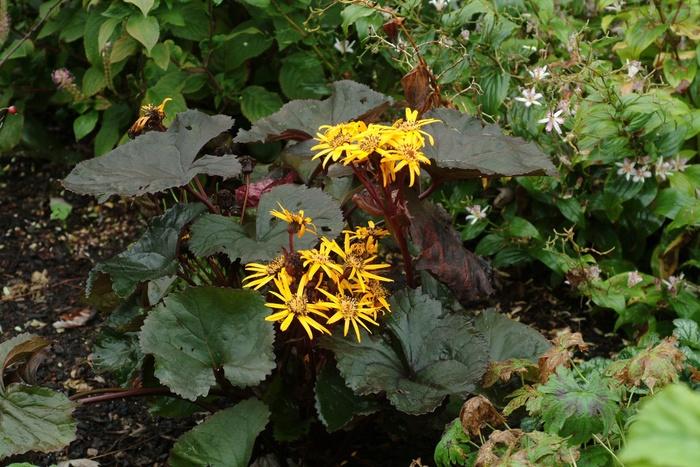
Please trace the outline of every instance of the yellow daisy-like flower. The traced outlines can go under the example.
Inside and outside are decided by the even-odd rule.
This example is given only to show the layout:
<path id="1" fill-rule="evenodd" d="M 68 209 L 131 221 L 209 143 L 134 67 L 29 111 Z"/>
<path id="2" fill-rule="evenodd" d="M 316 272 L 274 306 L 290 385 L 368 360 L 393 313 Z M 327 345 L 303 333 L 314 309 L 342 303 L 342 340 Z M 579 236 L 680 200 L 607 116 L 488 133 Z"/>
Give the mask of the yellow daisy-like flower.
<path id="1" fill-rule="evenodd" d="M 265 320 L 274 322 L 281 321 L 280 329 L 283 331 L 287 330 L 295 318 L 303 327 L 311 340 L 313 337 L 312 327 L 321 333 L 330 334 L 328 329 L 316 321 L 312 315 L 316 315 L 326 319 L 328 319 L 327 315 L 323 312 L 323 308 L 317 304 L 309 303 L 306 296 L 306 287 L 308 280 L 305 276 L 301 279 L 297 288 L 296 293 L 292 293 L 290 286 L 291 279 L 287 273 L 283 272 L 273 279 L 277 289 L 278 290 L 269 292 L 283 302 L 281 303 L 265 303 L 269 308 L 281 310 L 266 317 Z"/>
<path id="2" fill-rule="evenodd" d="M 296 213 L 291 212 L 278 203 L 281 211 L 271 210 L 270 214 L 284 221 L 285 222 L 295 226 L 299 238 L 301 238 L 305 233 L 308 226 L 310 226 L 310 230 L 315 234 L 315 227 L 311 218 L 304 215 L 304 210 L 301 210 Z"/>
<path id="3" fill-rule="evenodd" d="M 422 140 L 422 135 L 427 136 L 432 146 L 434 143 L 434 139 L 430 134 L 421 129 L 423 126 L 440 122 L 440 120 L 432 118 L 418 120 L 418 111 L 407 108 L 405 110 L 405 119 L 399 119 L 394 123 L 393 127 L 404 132 L 418 136 Z"/>
<path id="4" fill-rule="evenodd" d="M 379 281 L 368 281 L 366 291 L 364 298 L 377 310 L 384 308 L 387 312 L 391 311 L 389 302 L 388 302 L 387 298 L 389 295 L 388 291 L 383 287 Z"/>
<path id="5" fill-rule="evenodd" d="M 374 318 L 376 311 L 366 299 L 362 298 L 359 299 L 351 295 L 346 295 L 341 286 L 341 290 L 336 294 L 331 294 L 324 290 L 319 290 L 330 300 L 327 302 L 322 302 L 321 305 L 336 312 L 328 319 L 327 324 L 332 324 L 341 320 L 344 320 L 344 336 L 347 336 L 351 324 L 356 334 L 357 341 L 361 343 L 361 336 L 358 324 L 371 334 L 370 330 L 364 322 L 378 325 Z"/>
<path id="6" fill-rule="evenodd" d="M 370 220 L 367 226 L 359 226 L 353 231 L 346 230 L 342 232 L 348 234 L 349 234 L 351 240 L 356 239 L 360 240 L 364 240 L 372 237 L 375 238 L 380 238 L 388 236 L 390 233 L 388 230 L 377 226 L 374 222 Z"/>
<path id="7" fill-rule="evenodd" d="M 423 143 L 418 135 L 412 134 L 408 134 L 395 145 L 395 149 L 389 151 L 388 155 L 384 156 L 383 161 L 390 161 L 396 163 L 391 169 L 393 178 L 401 169 L 408 166 L 410 177 L 410 181 L 409 186 L 413 186 L 416 178 L 420 176 L 420 171 L 421 163 L 430 165 L 430 160 L 422 153 Z"/>
<path id="8" fill-rule="evenodd" d="M 352 143 L 346 149 L 343 163 L 347 165 L 352 162 L 362 162 L 375 152 L 381 155 L 386 153 L 385 147 L 389 144 L 394 137 L 394 130 L 390 127 L 374 124 L 370 124 L 367 129 L 359 133 L 352 139 Z"/>
<path id="9" fill-rule="evenodd" d="M 325 239 L 321 240 L 328 245 L 332 251 L 336 253 L 344 262 L 344 268 L 350 272 L 346 277 L 357 282 L 363 292 L 366 290 L 366 283 L 372 279 L 380 281 L 391 282 L 394 280 L 380 276 L 376 272 L 390 267 L 390 265 L 381 263 L 375 264 L 371 263 L 376 259 L 376 256 L 365 257 L 365 255 L 361 255 L 354 251 L 348 233 L 345 237 L 344 249 L 341 249 L 335 241 Z"/>
<path id="10" fill-rule="evenodd" d="M 334 280 L 343 273 L 343 267 L 337 264 L 330 258 L 331 248 L 327 243 L 322 243 L 318 249 L 302 250 L 298 252 L 303 261 L 303 266 L 308 268 L 306 275 L 307 275 L 309 281 L 311 281 L 316 273 L 321 269 L 330 278 Z"/>
<path id="11" fill-rule="evenodd" d="M 318 129 L 324 131 L 317 133 L 316 139 L 319 143 L 311 148 L 312 151 L 318 151 L 312 159 L 316 159 L 325 156 L 322 164 L 324 169 L 329 160 L 337 161 L 349 147 L 353 137 L 366 129 L 366 125 L 362 122 L 350 122 L 348 123 L 333 125 L 323 125 Z"/>
<path id="12" fill-rule="evenodd" d="M 243 279 L 243 282 L 251 281 L 243 285 L 244 288 L 248 288 L 253 287 L 254 291 L 259 289 L 274 279 L 280 271 L 284 269 L 286 257 L 282 255 L 280 255 L 267 264 L 255 263 L 248 263 L 244 268 L 251 273 Z"/>

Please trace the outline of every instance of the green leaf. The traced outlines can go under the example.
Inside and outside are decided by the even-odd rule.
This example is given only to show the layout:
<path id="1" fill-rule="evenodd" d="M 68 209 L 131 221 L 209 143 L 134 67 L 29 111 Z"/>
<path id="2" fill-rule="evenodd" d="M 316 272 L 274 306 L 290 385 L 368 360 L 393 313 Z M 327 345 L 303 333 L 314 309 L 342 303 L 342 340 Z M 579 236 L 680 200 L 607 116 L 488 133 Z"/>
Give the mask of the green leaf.
<path id="1" fill-rule="evenodd" d="M 298 100 L 287 103 L 279 111 L 268 117 L 255 122 L 250 130 L 241 130 L 233 141 L 240 143 L 270 142 L 275 140 L 284 139 L 284 133 L 292 129 L 295 133 L 304 132 L 310 140 L 317 132 L 319 127 L 326 124 L 332 125 L 358 119 L 367 114 L 377 114 L 392 102 L 391 98 L 376 92 L 362 84 L 347 80 L 332 83 L 333 94 L 325 100 Z"/>
<path id="2" fill-rule="evenodd" d="M 63 394 L 44 388 L 30 386 L 20 383 L 15 383 L 5 386 L 5 371 L 12 366 L 20 380 L 32 379 L 36 366 L 35 357 L 39 351 L 49 345 L 48 341 L 39 336 L 26 333 L 16 336 L 0 344 L 0 459 L 16 454 L 21 454 L 31 450 L 45 452 L 60 449 L 75 439 L 76 425 L 71 416 L 74 406 Z"/>
<path id="3" fill-rule="evenodd" d="M 99 117 L 99 113 L 94 110 L 80 116 L 74 120 L 73 124 L 73 128 L 76 140 L 79 140 L 83 138 L 88 134 L 93 131 L 97 123 Z"/>
<path id="4" fill-rule="evenodd" d="M 351 4 L 343 9 L 341 16 L 343 20 L 341 26 L 346 37 L 348 34 L 348 30 L 349 26 L 354 25 L 359 19 L 367 17 L 373 15 L 375 12 L 375 10 L 362 5 L 356 4 Z"/>
<path id="5" fill-rule="evenodd" d="M 227 178 L 237 176 L 241 169 L 240 164 L 234 155 L 216 156 L 206 155 L 195 161 L 198 152 L 204 144 L 228 129 L 233 125 L 233 119 L 225 115 L 209 116 L 196 110 L 191 110 L 177 115 L 167 132 L 149 132 L 115 149 L 104 156 L 79 163 L 64 180 L 64 186 L 74 192 L 105 197 L 116 194 L 124 196 L 136 196 L 163 191 L 169 188 L 184 186 L 195 176 L 202 173 Z"/>
<path id="6" fill-rule="evenodd" d="M 228 34 L 214 36 L 212 41 L 213 45 L 210 64 L 215 70 L 227 73 L 232 73 L 240 69 L 243 64 L 248 60 L 258 56 L 267 50 L 272 44 L 273 38 L 248 24 L 241 24 Z"/>
<path id="7" fill-rule="evenodd" d="M 262 296 L 254 291 L 208 287 L 198 287 L 171 294 L 151 312 L 145 321 L 139 337 L 143 352 L 155 355 L 155 376 L 178 395 L 190 400 L 206 395 L 216 382 L 214 371 L 221 368 L 226 379 L 236 386 L 243 387 L 255 385 L 262 381 L 275 367 L 273 348 L 274 333 L 272 324 L 264 319 L 269 313 Z"/>
<path id="8" fill-rule="evenodd" d="M 305 215 L 312 218 L 318 234 L 330 238 L 336 238 L 341 232 L 344 225 L 341 209 L 338 202 L 318 188 L 307 188 L 302 185 L 287 184 L 275 187 L 268 192 L 262 195 L 258 207 L 254 233 L 252 225 L 241 225 L 238 218 L 209 214 L 204 216 L 192 225 L 191 233 L 190 248 L 197 256 L 204 257 L 220 252 L 226 254 L 233 260 L 240 258 L 243 263 L 259 260 L 269 260 L 279 255 L 282 248 L 288 246 L 289 238 L 287 224 L 271 215 L 270 210 L 279 209 L 278 203 L 290 211 L 304 210 Z M 312 248 L 319 240 L 311 233 L 307 233 L 301 239 L 295 238 L 295 248 L 300 249 Z"/>
<path id="9" fill-rule="evenodd" d="M 381 406 L 378 401 L 358 396 L 348 387 L 337 369 L 332 363 L 327 363 L 319 373 L 315 387 L 315 406 L 319 418 L 329 432 L 337 431 L 350 423 L 355 416 L 371 414 L 379 410 Z"/>
<path id="10" fill-rule="evenodd" d="M 507 72 L 497 68 L 491 68 L 486 71 L 480 82 L 480 85 L 483 91 L 479 96 L 478 100 L 482 107 L 484 112 L 490 115 L 494 115 L 498 114 L 500 105 L 507 96 L 510 82 L 510 76 Z"/>
<path id="11" fill-rule="evenodd" d="M 72 211 L 72 205 L 64 200 L 63 198 L 51 197 L 49 206 L 51 211 L 50 220 L 56 220 L 65 221 L 69 216 Z"/>
<path id="12" fill-rule="evenodd" d="M 34 52 L 34 46 L 32 40 L 16 39 L 9 45 L 0 53 L 0 60 L 2 61 L 11 60 L 15 59 L 22 58 L 29 56 Z"/>
<path id="13" fill-rule="evenodd" d="M 140 15 L 132 15 L 126 23 L 126 31 L 135 39 L 143 45 L 148 54 L 158 41 L 160 33 L 159 24 L 157 19 L 153 17 L 148 17 Z"/>
<path id="14" fill-rule="evenodd" d="M 315 56 L 307 53 L 297 53 L 287 57 L 283 61 L 279 76 L 279 83 L 284 94 L 291 99 L 309 99 L 318 98 L 328 94 L 328 89 L 326 85 L 326 80 L 322 64 Z"/>
<path id="15" fill-rule="evenodd" d="M 440 440 L 436 446 L 434 454 L 434 460 L 437 467 L 441 467 L 464 466 L 469 465 L 467 461 L 471 455 L 473 455 L 470 443 L 470 437 L 465 432 L 459 419 L 454 419 L 446 428 Z"/>
<path id="16" fill-rule="evenodd" d="M 492 309 L 488 309 L 482 312 L 475 320 L 474 325 L 477 331 L 485 337 L 488 348 L 489 361 L 494 362 L 503 361 L 509 359 L 524 359 L 535 360 L 548 350 L 551 346 L 548 340 L 532 327 L 526 325 L 510 319 Z"/>
<path id="17" fill-rule="evenodd" d="M 150 52 L 150 56 L 159 68 L 163 70 L 167 70 L 170 63 L 170 49 L 167 45 L 162 43 L 157 43 Z"/>
<path id="18" fill-rule="evenodd" d="M 217 467 L 248 467 L 256 438 L 264 429 L 268 422 L 270 411 L 264 403 L 256 399 L 249 399 L 238 403 L 234 406 L 218 412 L 179 438 L 173 447 L 168 461 L 172 467 L 196 467 L 200 466 Z"/>
<path id="19" fill-rule="evenodd" d="M 139 240 L 132 245 L 125 251 L 114 257 L 96 265 L 90 273 L 88 281 L 87 291 L 88 295 L 99 273 L 107 274 L 111 277 L 113 290 L 121 297 L 125 297 L 131 294 L 140 282 L 157 279 L 176 273 L 178 265 L 176 258 L 178 242 L 182 228 L 205 210 L 204 206 L 199 203 L 175 205 L 164 214 L 153 219 L 149 227 Z"/>
<path id="20" fill-rule="evenodd" d="M 108 373 L 115 378 L 120 385 L 128 385 L 138 373 L 143 363 L 143 355 L 139 346 L 137 334 L 130 332 L 122 334 L 115 331 L 109 328 L 105 328 L 100 334 L 97 339 L 93 348 L 92 357 L 92 361 L 96 372 L 104 373 Z"/>
<path id="21" fill-rule="evenodd" d="M 48 452 L 61 449 L 75 439 L 77 426 L 71 415 L 74 408 L 74 404 L 65 395 L 47 388 L 28 386 L 20 384 L 12 384 L 0 393 L 0 459 L 17 454 L 22 454 L 28 451 Z"/>
<path id="22" fill-rule="evenodd" d="M 131 112 L 128 106 L 124 103 L 119 103 L 111 105 L 103 114 L 101 126 L 95 137 L 94 144 L 95 155 L 100 156 L 112 150 L 119 140 L 121 132 L 120 128 L 125 127 L 128 123 Z"/>
<path id="23" fill-rule="evenodd" d="M 19 113 L 6 116 L 4 125 L 0 129 L 0 152 L 5 152 L 10 150 L 20 143 L 24 127 L 24 120 L 25 118 L 23 113 Z"/>
<path id="24" fill-rule="evenodd" d="M 91 97 L 104 89 L 107 83 L 102 68 L 93 66 L 87 70 L 83 76 L 81 91 L 87 97 Z"/>
<path id="25" fill-rule="evenodd" d="M 109 18 L 101 24 L 99 29 L 97 47 L 97 51 L 102 52 L 105 48 L 106 44 L 110 41 L 115 30 L 117 25 L 118 25 L 122 22 L 122 18 Z"/>
<path id="26" fill-rule="evenodd" d="M 282 101 L 278 94 L 267 90 L 261 86 L 249 86 L 244 89 L 241 94 L 241 110 L 243 114 L 249 121 L 254 122 L 270 115 L 278 111 L 282 106 Z"/>
<path id="27" fill-rule="evenodd" d="M 154 7 L 155 0 L 123 0 L 127 3 L 135 4 L 142 12 L 144 17 L 148 15 L 149 11 Z"/>
<path id="28" fill-rule="evenodd" d="M 584 443 L 591 439 L 594 434 L 601 433 L 606 436 L 614 424 L 618 408 L 619 397 L 608 385 L 607 381 L 598 374 L 589 375 L 588 381 L 577 380 L 573 372 L 560 368 L 557 373 L 551 376 L 546 384 L 540 386 L 538 391 L 542 394 L 541 405 L 541 416 L 544 423 L 545 431 L 564 437 L 571 436 L 569 443 L 573 445 Z"/>
<path id="29" fill-rule="evenodd" d="M 360 343 L 348 338 L 333 337 L 323 338 L 322 345 L 335 353 L 339 369 L 349 387 L 359 395 L 385 393 L 392 405 L 402 412 L 415 415 L 431 412 L 450 394 L 464 395 L 469 392 L 473 392 L 486 367 L 486 347 L 483 339 L 473 328 L 463 314 L 449 314 L 443 310 L 440 302 L 429 297 L 419 290 L 402 290 L 391 297 L 392 312 L 385 322 L 386 336 L 370 336 Z"/>
<path id="30" fill-rule="evenodd" d="M 530 222 L 523 218 L 515 216 L 508 221 L 507 230 L 510 235 L 515 237 L 526 238 L 533 238 L 537 239 L 541 238 L 539 231 Z"/>
<path id="31" fill-rule="evenodd" d="M 554 175 L 557 171 L 546 155 L 533 143 L 527 143 L 520 138 L 504 135 L 498 125 L 484 125 L 480 120 L 462 113 L 455 109 L 439 108 L 426 113 L 426 117 L 439 119 L 442 123 L 434 123 L 423 128 L 435 138 L 435 145 L 425 145 L 424 152 L 435 163 L 427 167 L 428 171 L 443 178 L 452 179 L 463 179 L 484 176 L 511 176 L 545 174 Z"/>
<path id="32" fill-rule="evenodd" d="M 674 384 L 664 389 L 642 403 L 638 413 L 630 426 L 626 444 L 619 456 L 626 467 L 695 467 L 698 461 L 697 454 L 700 450 L 700 395 L 681 384 Z"/>

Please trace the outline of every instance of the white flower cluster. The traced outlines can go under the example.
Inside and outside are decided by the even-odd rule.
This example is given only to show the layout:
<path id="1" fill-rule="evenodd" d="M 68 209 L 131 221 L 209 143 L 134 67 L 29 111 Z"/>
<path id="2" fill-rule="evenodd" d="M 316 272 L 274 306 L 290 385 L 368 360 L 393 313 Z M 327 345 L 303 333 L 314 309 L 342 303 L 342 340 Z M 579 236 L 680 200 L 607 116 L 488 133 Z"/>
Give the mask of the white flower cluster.
<path id="1" fill-rule="evenodd" d="M 625 177 L 626 181 L 643 182 L 647 179 L 652 177 L 652 173 L 648 164 L 649 158 L 646 157 L 639 160 L 632 160 L 626 158 L 621 162 L 614 163 L 618 167 L 617 174 Z M 688 159 L 678 156 L 669 162 L 660 157 L 654 166 L 654 170 L 657 178 L 664 182 L 673 172 L 682 172 L 686 170 Z"/>

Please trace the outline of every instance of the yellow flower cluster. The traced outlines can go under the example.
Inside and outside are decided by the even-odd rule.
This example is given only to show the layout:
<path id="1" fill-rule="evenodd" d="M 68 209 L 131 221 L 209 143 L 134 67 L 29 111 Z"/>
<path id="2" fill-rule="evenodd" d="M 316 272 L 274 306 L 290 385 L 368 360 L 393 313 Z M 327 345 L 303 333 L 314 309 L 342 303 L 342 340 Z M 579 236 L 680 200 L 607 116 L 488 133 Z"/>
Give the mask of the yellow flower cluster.
<path id="1" fill-rule="evenodd" d="M 432 136 L 420 128 L 423 126 L 440 121 L 436 119 L 418 119 L 418 112 L 405 108 L 405 119 L 399 119 L 391 126 L 376 124 L 366 125 L 363 121 L 345 123 L 336 125 L 322 125 L 315 139 L 320 143 L 310 148 L 317 152 L 313 159 L 323 158 L 323 168 L 331 161 L 336 162 L 341 160 L 344 165 L 365 163 L 375 159 L 381 172 L 384 186 L 396 180 L 396 176 L 402 169 L 407 168 L 410 176 L 409 186 L 413 185 L 416 178 L 420 176 L 420 164 L 430 165 L 430 161 L 422 151 L 427 136 L 430 145 L 434 144 Z"/>
<path id="2" fill-rule="evenodd" d="M 361 339 L 360 326 L 371 333 L 367 324 L 379 325 L 376 320 L 378 313 L 390 310 L 386 290 L 381 284 L 392 280 L 379 274 L 390 265 L 376 262 L 378 250 L 378 239 L 390 233 L 370 221 L 367 226 L 344 232 L 344 241 L 341 247 L 335 240 L 321 237 L 317 248 L 292 252 L 285 252 L 268 263 L 250 263 L 245 266 L 249 274 L 244 280 L 244 287 L 258 289 L 271 283 L 273 286 L 269 292 L 275 299 L 265 304 L 274 311 L 266 320 L 281 323 L 280 329 L 285 332 L 295 320 L 303 327 L 311 340 L 314 336 L 314 330 L 324 334 L 331 334 L 328 326 L 344 321 L 343 335 L 347 335 L 351 325 L 359 343 Z M 303 212 L 293 213 L 283 209 L 280 215 L 287 213 L 284 219 L 291 224 L 301 221 L 303 225 L 311 224 L 311 219 L 304 216 Z"/>

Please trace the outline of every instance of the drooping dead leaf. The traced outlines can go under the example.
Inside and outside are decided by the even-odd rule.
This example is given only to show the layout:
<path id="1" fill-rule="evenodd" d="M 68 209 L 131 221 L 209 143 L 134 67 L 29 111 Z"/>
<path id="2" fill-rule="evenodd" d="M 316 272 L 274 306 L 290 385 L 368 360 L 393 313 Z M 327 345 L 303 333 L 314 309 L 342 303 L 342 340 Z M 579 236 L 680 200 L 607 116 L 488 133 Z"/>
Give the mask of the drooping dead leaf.
<path id="1" fill-rule="evenodd" d="M 460 412 L 460 420 L 465 433 L 474 436 L 480 435 L 482 428 L 486 426 L 496 427 L 505 424 L 504 418 L 487 398 L 481 395 L 478 395 L 471 398 L 464 403 Z"/>
<path id="2" fill-rule="evenodd" d="M 569 329 L 565 329 L 556 336 L 552 341 L 553 346 L 547 350 L 543 356 L 539 358 L 538 365 L 540 373 L 540 382 L 544 384 L 556 370 L 560 366 L 570 367 L 570 361 L 573 356 L 575 347 L 584 352 L 588 350 L 588 345 L 583 340 L 581 333 L 572 333 Z"/>
<path id="3" fill-rule="evenodd" d="M 407 197 L 409 210 L 413 218 L 410 224 L 410 233 L 412 241 L 422 250 L 415 265 L 418 270 L 426 270 L 449 287 L 459 301 L 464 304 L 478 300 L 490 295 L 494 292 L 490 268 L 487 262 L 464 248 L 461 238 L 452 225 L 451 220 L 443 209 L 429 202 L 418 200 L 415 194 L 408 192 Z"/>
<path id="4" fill-rule="evenodd" d="M 391 42 L 396 42 L 398 35 L 399 30 L 404 20 L 403 18 L 399 17 L 395 17 L 383 24 L 382 28 L 387 36 Z"/>
<path id="5" fill-rule="evenodd" d="M 36 369 L 42 359 L 40 352 L 50 344 L 49 341 L 40 336 L 28 334 L 21 334 L 12 339 L 18 344 L 11 347 L 9 351 L 3 355 L 4 359 L 0 368 L 0 391 L 4 390 L 6 384 L 22 379 L 28 382 L 32 382 Z"/>
<path id="6" fill-rule="evenodd" d="M 495 448 L 499 445 L 505 446 L 507 454 L 514 448 L 523 435 L 522 431 L 518 429 L 512 429 L 503 431 L 497 430 L 493 431 L 486 442 L 479 449 L 474 467 L 492 467 L 498 465 L 501 458 L 494 452 Z"/>
<path id="7" fill-rule="evenodd" d="M 673 336 L 665 339 L 657 345 L 646 349 L 631 358 L 617 361 L 612 364 L 608 371 L 616 379 L 627 386 L 639 387 L 643 382 L 651 391 L 658 387 L 677 381 L 679 373 L 683 368 L 683 363 L 685 356 L 677 346 L 677 339 Z"/>
<path id="8" fill-rule="evenodd" d="M 487 388 L 492 386 L 499 380 L 504 383 L 508 382 L 514 374 L 521 375 L 522 378 L 529 381 L 535 381 L 539 375 L 539 369 L 537 364 L 528 359 L 513 358 L 498 362 L 490 362 L 482 381 L 482 387 Z"/>
<path id="9" fill-rule="evenodd" d="M 441 101 L 439 89 L 435 83 L 431 72 L 423 62 L 419 62 L 417 66 L 402 78 L 401 82 L 406 100 L 410 108 L 417 110 L 421 114 L 434 107 L 438 107 Z"/>
<path id="10" fill-rule="evenodd" d="M 76 309 L 64 314 L 60 315 L 59 320 L 53 323 L 53 327 L 56 329 L 62 329 L 80 327 L 84 325 L 94 316 L 96 312 L 94 308 L 87 307 L 87 308 Z"/>

